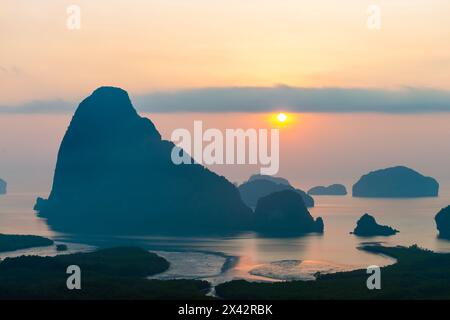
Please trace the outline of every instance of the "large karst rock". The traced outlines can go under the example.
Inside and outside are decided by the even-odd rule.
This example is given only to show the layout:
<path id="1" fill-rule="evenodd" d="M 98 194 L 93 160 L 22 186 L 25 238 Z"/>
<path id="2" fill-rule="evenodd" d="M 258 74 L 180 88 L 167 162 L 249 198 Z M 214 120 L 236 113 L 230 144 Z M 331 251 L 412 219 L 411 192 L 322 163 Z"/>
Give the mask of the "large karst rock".
<path id="1" fill-rule="evenodd" d="M 226 179 L 197 164 L 188 164 L 176 165 L 171 161 L 172 142 L 163 140 L 152 122 L 148 119 L 139 116 L 133 107 L 127 93 L 122 89 L 111 87 L 101 87 L 95 91 L 79 105 L 60 146 L 51 193 L 48 200 L 39 199 L 35 207 L 54 230 L 79 233 L 111 234 L 174 233 L 232 232 L 249 228 L 252 211 L 242 202 L 236 187 Z"/>

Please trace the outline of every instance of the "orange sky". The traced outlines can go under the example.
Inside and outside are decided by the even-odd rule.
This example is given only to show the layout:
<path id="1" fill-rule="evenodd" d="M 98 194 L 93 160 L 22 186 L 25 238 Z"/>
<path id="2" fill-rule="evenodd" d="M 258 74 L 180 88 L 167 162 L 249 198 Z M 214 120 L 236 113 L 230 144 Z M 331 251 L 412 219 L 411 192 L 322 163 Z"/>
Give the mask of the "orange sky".
<path id="1" fill-rule="evenodd" d="M 212 0 L 39 0 L 2 0 L 0 14 L 0 106 L 42 99 L 59 98 L 77 103 L 101 85 L 119 86 L 129 91 L 131 96 L 163 89 L 197 88 L 219 86 L 270 86 L 278 84 L 308 87 L 323 87 L 327 86 L 369 88 L 423 87 L 450 90 L 450 2 L 446 0 L 314 0 L 230 0 L 226 1 Z M 293 123 L 281 130 L 281 175 L 289 178 L 300 186 L 353 180 L 370 170 L 402 163 L 437 178 L 449 179 L 449 114 L 410 115 L 338 114 L 308 114 L 296 114 Z M 0 174 L 14 185 L 33 188 L 32 181 L 39 181 L 38 186 L 50 185 L 59 144 L 70 119 L 70 115 L 9 115 L 0 113 Z M 261 129 L 269 124 L 267 114 L 151 114 L 152 119 L 167 139 L 172 129 L 183 127 L 191 128 L 194 120 L 203 120 L 206 126 L 220 128 L 252 127 Z M 258 170 L 251 166 L 213 168 L 233 181 L 241 181 Z M 367 28 L 367 6 L 374 3 L 381 8 L 381 31 L 372 31 Z M 78 4 L 81 10 L 81 30 L 71 30 L 66 28 L 67 6 Z"/>
<path id="2" fill-rule="evenodd" d="M 269 86 L 282 83 L 294 86 L 385 87 L 411 86 L 450 89 L 450 18 L 450 3 L 446 0 L 380 0 L 376 1 L 346 0 L 341 1 L 327 0 L 308 1 L 304 0 L 232 0 L 226 1 L 204 0 L 102 0 L 52 1 L 3 0 L 0 15 L 0 89 L 0 104 L 18 103 L 35 99 L 61 98 L 76 101 L 100 85 L 114 85 L 122 87 L 135 94 L 161 89 L 221 86 Z M 367 8 L 370 3 L 377 3 L 381 9 L 382 26 L 380 31 L 371 31 L 366 27 Z M 81 30 L 71 31 L 66 28 L 66 9 L 72 3 L 81 7 Z"/>
<path id="3" fill-rule="evenodd" d="M 344 183 L 350 186 L 363 174 L 375 169 L 401 164 L 409 166 L 427 175 L 433 176 L 441 182 L 444 188 L 449 187 L 450 177 L 448 167 L 450 152 L 448 141 L 450 134 L 450 114 L 433 115 L 329 114 L 314 114 L 310 113 L 289 115 L 294 118 L 290 124 L 280 130 L 280 168 L 279 175 L 288 178 L 296 185 L 305 189 L 318 184 Z M 45 115 L 1 115 L 0 120 L 0 150 L 1 154 L 0 169 L 1 176 L 9 182 L 12 190 L 42 191 L 44 196 L 50 189 L 57 152 L 61 141 L 72 115 Z M 202 120 L 204 128 L 270 128 L 270 114 L 214 114 L 179 113 L 175 114 L 146 114 L 155 124 L 165 139 L 169 139 L 173 129 L 184 128 L 192 131 L 194 120 Z M 258 166 L 242 165 L 217 165 L 209 167 L 233 181 L 243 181 L 251 174 L 258 172 Z"/>

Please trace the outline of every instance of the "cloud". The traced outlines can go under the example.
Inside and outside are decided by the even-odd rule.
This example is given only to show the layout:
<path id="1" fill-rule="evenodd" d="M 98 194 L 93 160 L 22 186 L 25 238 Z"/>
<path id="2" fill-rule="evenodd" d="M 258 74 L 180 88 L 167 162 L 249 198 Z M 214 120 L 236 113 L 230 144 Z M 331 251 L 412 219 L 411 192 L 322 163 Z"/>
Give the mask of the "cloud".
<path id="1" fill-rule="evenodd" d="M 23 73 L 23 71 L 22 69 L 18 67 L 13 65 L 14 66 L 9 67 L 0 65 L 0 71 L 4 74 L 10 74 L 19 75 Z"/>
<path id="2" fill-rule="evenodd" d="M 133 105 L 141 112 L 169 113 L 174 112 L 269 112 L 279 110 L 294 112 L 334 112 L 338 113 L 355 112 L 400 113 L 419 113 L 450 112 L 450 91 L 419 88 L 404 88 L 392 90 L 374 89 L 340 88 L 310 88 L 292 87 L 280 85 L 273 87 L 230 87 L 193 89 L 173 91 L 155 92 L 142 95 L 132 96 Z M 0 106 L 0 113 L 48 113 L 73 112 L 76 103 L 59 100 L 35 101 L 23 105 L 11 106 Z"/>
<path id="3" fill-rule="evenodd" d="M 26 103 L 18 105 L 0 105 L 0 113 L 21 114 L 31 114 L 54 113 L 63 113 L 74 112 L 76 103 L 72 103 L 62 100 L 57 99 L 55 100 L 41 100 L 33 101 Z"/>
<path id="4" fill-rule="evenodd" d="M 134 100 L 140 111 L 157 112 L 267 112 L 281 109 L 294 112 L 366 112 L 401 113 L 450 112 L 450 91 L 444 91 L 429 89 L 405 88 L 394 90 L 368 89 L 338 88 L 305 88 L 282 86 L 274 87 L 244 87 L 212 88 L 153 93 L 137 97 Z"/>

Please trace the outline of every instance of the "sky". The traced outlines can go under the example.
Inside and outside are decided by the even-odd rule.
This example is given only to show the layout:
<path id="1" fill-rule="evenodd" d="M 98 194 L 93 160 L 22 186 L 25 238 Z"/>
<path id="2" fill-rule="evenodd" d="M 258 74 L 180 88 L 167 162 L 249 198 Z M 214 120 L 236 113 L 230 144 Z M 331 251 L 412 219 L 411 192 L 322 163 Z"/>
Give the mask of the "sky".
<path id="1" fill-rule="evenodd" d="M 450 189 L 450 146 L 448 140 L 450 133 L 450 114 L 408 114 L 338 113 L 307 113 L 295 114 L 289 113 L 290 124 L 280 129 L 280 169 L 277 175 L 287 178 L 296 186 L 305 189 L 322 184 L 343 183 L 349 188 L 364 174 L 373 170 L 398 165 L 406 165 L 426 175 L 435 177 L 441 184 L 442 188 Z M 71 114 L 5 114 L 0 117 L 0 177 L 8 181 L 11 192 L 40 192 L 40 196 L 47 196 L 51 186 L 58 148 L 71 119 Z M 142 115 L 152 120 L 165 139 L 170 139 L 173 129 L 184 128 L 193 133 L 193 121 L 202 120 L 204 129 L 216 128 L 223 132 L 228 128 L 273 128 L 271 114 L 263 113 L 163 113 L 151 114 L 143 113 Z M 214 165 L 208 167 L 214 171 L 225 176 L 232 182 L 243 182 L 252 174 L 259 172 L 259 166 L 251 165 Z"/>
<path id="2" fill-rule="evenodd" d="M 49 190 L 59 145 L 76 105 L 98 87 L 106 85 L 120 87 L 128 91 L 136 108 L 155 123 L 166 139 L 175 128 L 191 128 L 194 120 L 204 120 L 207 127 L 230 128 L 265 127 L 272 113 L 283 111 L 296 120 L 281 131 L 281 165 L 279 173 L 304 188 L 320 183 L 353 183 L 361 175 L 375 169 L 402 164 L 410 166 L 441 181 L 450 181 L 450 147 L 448 143 L 450 113 L 450 2 L 446 0 L 314 0 L 227 0 L 69 0 L 0 0 L 0 176 L 10 182 L 12 190 Z M 244 181 L 257 167 L 213 167 L 232 181 Z M 80 11 L 80 30 L 67 29 L 67 7 L 78 4 Z M 379 30 L 368 29 L 368 7 L 371 3 L 380 7 L 381 26 Z"/>
<path id="3" fill-rule="evenodd" d="M 101 85 L 120 86 L 136 97 L 158 91 L 223 87 L 270 87 L 280 85 L 307 88 L 320 88 L 324 87 L 394 89 L 407 87 L 450 91 L 450 18 L 450 2 L 443 0 L 346 0 L 342 1 L 262 0 L 170 0 L 100 0 L 54 1 L 2 0 L 0 14 L 0 107 L 20 105 L 32 101 L 64 100 L 75 103 Z M 368 14 L 367 9 L 371 3 L 380 7 L 381 30 L 370 30 L 367 25 Z M 80 7 L 80 30 L 67 29 L 68 8 L 72 3 Z"/>

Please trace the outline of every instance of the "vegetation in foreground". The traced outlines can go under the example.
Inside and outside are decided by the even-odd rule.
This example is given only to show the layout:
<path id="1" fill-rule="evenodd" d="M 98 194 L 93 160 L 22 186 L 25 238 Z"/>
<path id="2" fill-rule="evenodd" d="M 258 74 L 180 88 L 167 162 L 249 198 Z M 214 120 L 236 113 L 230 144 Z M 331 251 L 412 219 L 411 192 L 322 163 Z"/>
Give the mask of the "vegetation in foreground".
<path id="1" fill-rule="evenodd" d="M 95 252 L 64 255 L 53 257 L 23 256 L 15 258 L 7 258 L 0 263 L 0 299 L 188 299 L 205 298 L 204 292 L 209 288 L 209 283 L 205 281 L 191 280 L 174 280 L 166 281 L 146 279 L 146 277 L 168 270 L 169 263 L 161 257 L 142 249 L 133 247 L 124 247 L 99 250 Z M 68 290 L 66 284 L 67 279 L 70 275 L 66 272 L 68 265 L 78 265 L 81 270 L 81 290 Z"/>
<path id="2" fill-rule="evenodd" d="M 216 293 L 221 297 L 227 299 L 450 299 L 450 254 L 436 253 L 413 246 L 408 248 L 401 247 L 366 246 L 361 248 L 371 253 L 387 255 L 397 259 L 397 263 L 381 268 L 381 290 L 369 290 L 365 284 L 369 276 L 365 269 L 319 276 L 316 281 L 294 281 L 274 283 L 258 283 L 239 280 L 224 283 L 216 287 Z"/>
<path id="3" fill-rule="evenodd" d="M 169 264 L 165 259 L 147 251 L 136 247 L 124 247 L 99 250 L 95 252 L 74 254 L 51 257 L 24 256 L 6 259 L 0 263 L 0 299 L 203 299 L 210 286 L 209 282 L 197 280 L 150 280 L 146 277 L 168 270 Z M 362 248 L 370 253 L 387 255 L 397 259 L 397 263 L 381 268 L 381 290 L 367 290 L 366 281 L 369 276 L 365 270 L 358 270 L 325 275 L 320 275 L 316 281 L 293 281 L 273 283 L 260 283 L 237 280 L 218 285 L 215 292 L 224 299 L 402 299 L 450 299 L 450 254 L 436 253 L 413 246 L 408 248 L 400 247 L 366 246 Z M 66 281 L 69 276 L 66 272 L 68 265 L 78 265 L 82 271 L 81 290 L 67 290 Z"/>
<path id="4" fill-rule="evenodd" d="M 0 234 L 0 252 L 12 251 L 37 247 L 51 246 L 54 242 L 50 239 L 38 236 L 32 235 L 12 235 Z"/>

